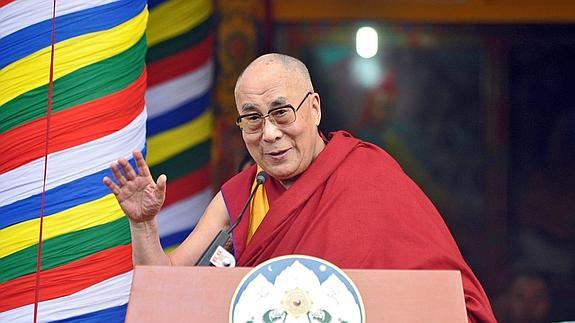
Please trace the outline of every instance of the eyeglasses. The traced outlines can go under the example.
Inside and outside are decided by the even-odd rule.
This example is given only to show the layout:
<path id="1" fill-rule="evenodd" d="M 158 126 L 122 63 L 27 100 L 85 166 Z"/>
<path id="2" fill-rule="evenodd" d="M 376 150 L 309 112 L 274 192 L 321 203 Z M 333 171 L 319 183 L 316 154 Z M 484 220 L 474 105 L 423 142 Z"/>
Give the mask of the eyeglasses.
<path id="1" fill-rule="evenodd" d="M 281 128 L 293 123 L 296 119 L 296 113 L 304 103 L 308 96 L 314 92 L 308 92 L 296 108 L 289 104 L 274 108 L 269 110 L 267 115 L 263 115 L 257 112 L 238 116 L 235 124 L 247 134 L 253 134 L 262 131 L 264 124 L 265 118 L 269 117 L 269 120 L 276 126 Z"/>

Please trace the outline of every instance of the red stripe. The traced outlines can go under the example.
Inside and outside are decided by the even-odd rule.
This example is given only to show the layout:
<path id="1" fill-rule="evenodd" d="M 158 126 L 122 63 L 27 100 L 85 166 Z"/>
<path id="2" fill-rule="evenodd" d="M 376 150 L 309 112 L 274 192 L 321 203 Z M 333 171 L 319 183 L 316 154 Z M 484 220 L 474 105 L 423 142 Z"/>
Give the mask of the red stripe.
<path id="1" fill-rule="evenodd" d="M 133 269 L 131 260 L 132 246 L 128 244 L 99 252 L 77 261 L 55 268 L 47 270 L 41 272 L 41 278 L 39 287 L 40 293 L 38 302 L 57 298 L 73 294 L 105 280 L 127 272 Z M 0 295 L 2 295 L 2 302 L 0 302 L 0 312 L 6 311 L 26 305 L 34 303 L 35 295 L 36 272 L 4 283 L 0 284 Z"/>
<path id="2" fill-rule="evenodd" d="M 213 34 L 210 33 L 204 40 L 197 45 L 191 48 L 170 56 L 166 58 L 156 61 L 148 66 L 148 86 L 152 86 L 159 83 L 166 81 L 191 71 L 205 64 L 209 60 L 212 55 L 213 49 Z"/>
<path id="3" fill-rule="evenodd" d="M 0 8 L 14 1 L 16 0 L 0 0 Z"/>
<path id="4" fill-rule="evenodd" d="M 146 87 L 146 74 L 145 70 L 136 81 L 126 88 L 113 94 L 52 114 L 50 121 L 50 137 L 48 153 L 52 153 L 86 143 L 113 133 L 125 127 L 137 116 L 141 113 L 144 107 L 144 95 Z M 4 173 L 44 156 L 45 152 L 45 139 L 46 117 L 22 125 L 0 135 L 0 173 Z"/>
<path id="5" fill-rule="evenodd" d="M 174 181 L 169 181 L 166 193 L 166 198 L 164 204 L 164 208 L 169 205 L 189 197 L 201 191 L 210 185 L 210 165 L 209 163 L 201 168 L 189 174 Z"/>

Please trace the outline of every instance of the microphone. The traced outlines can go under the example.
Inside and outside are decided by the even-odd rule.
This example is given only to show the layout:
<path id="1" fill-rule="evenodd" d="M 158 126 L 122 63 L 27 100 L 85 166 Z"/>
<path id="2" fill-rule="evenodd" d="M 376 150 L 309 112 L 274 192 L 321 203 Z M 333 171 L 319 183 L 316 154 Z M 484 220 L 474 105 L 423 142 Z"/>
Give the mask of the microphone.
<path id="1" fill-rule="evenodd" d="M 227 230 L 221 230 L 213 240 L 196 263 L 196 266 L 208 266 L 229 267 L 235 264 L 235 260 L 231 254 L 223 247 L 229 239 L 232 232 L 240 222 L 246 210 L 254 196 L 259 186 L 263 184 L 266 180 L 268 175 L 264 171 L 260 171 L 256 176 L 256 185 L 251 192 L 249 197 L 241 211 L 235 223 Z"/>

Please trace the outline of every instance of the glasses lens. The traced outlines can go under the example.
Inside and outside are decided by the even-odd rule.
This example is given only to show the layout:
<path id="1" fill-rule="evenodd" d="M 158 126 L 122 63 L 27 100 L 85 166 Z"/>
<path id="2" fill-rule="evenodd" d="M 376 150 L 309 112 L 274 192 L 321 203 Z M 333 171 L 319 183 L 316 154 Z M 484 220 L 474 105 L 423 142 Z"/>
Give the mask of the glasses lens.
<path id="1" fill-rule="evenodd" d="M 270 113 L 270 117 L 272 118 L 274 123 L 277 125 L 286 125 L 290 124 L 294 122 L 296 117 L 294 109 L 290 106 L 286 106 L 286 107 L 279 108 L 274 110 Z"/>
<path id="2" fill-rule="evenodd" d="M 251 115 L 245 116 L 241 118 L 239 123 L 240 127 L 241 128 L 247 133 L 253 133 L 258 132 L 261 128 L 263 121 L 263 117 L 259 115 L 255 114 L 256 115 Z"/>

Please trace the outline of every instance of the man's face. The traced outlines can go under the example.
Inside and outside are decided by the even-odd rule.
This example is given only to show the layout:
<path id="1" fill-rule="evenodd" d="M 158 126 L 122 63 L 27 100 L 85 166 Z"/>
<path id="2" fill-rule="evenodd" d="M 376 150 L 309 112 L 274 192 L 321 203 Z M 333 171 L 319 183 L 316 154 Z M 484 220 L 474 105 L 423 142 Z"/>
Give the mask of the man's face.
<path id="1" fill-rule="evenodd" d="M 316 93 L 307 97 L 296 114 L 296 121 L 280 128 L 275 125 L 266 117 L 262 131 L 252 134 L 242 132 L 243 139 L 249 152 L 256 162 L 270 175 L 289 186 L 300 174 L 306 170 L 323 147 L 323 142 L 319 136 L 317 129 L 321 117 L 319 97 Z M 256 112 L 266 115 L 270 109 L 288 104 L 296 108 L 305 96 L 311 89 L 298 73 L 285 70 L 281 65 L 273 63 L 269 64 L 261 63 L 246 70 L 236 89 L 236 106 L 240 115 Z"/>
<path id="2" fill-rule="evenodd" d="M 540 322 L 544 322 L 548 313 L 550 306 L 549 297 L 547 287 L 543 280 L 536 278 L 522 276 L 516 279 L 512 286 L 509 294 L 510 318 L 512 322 L 524 322 L 529 323 Z"/>

